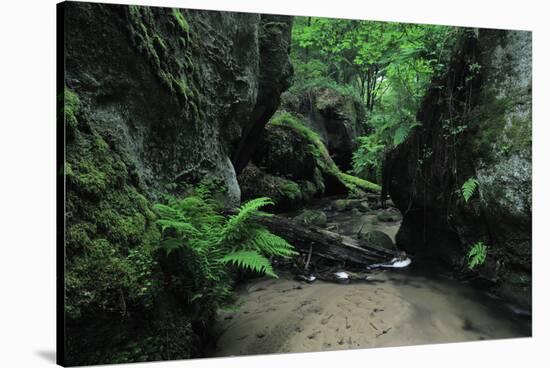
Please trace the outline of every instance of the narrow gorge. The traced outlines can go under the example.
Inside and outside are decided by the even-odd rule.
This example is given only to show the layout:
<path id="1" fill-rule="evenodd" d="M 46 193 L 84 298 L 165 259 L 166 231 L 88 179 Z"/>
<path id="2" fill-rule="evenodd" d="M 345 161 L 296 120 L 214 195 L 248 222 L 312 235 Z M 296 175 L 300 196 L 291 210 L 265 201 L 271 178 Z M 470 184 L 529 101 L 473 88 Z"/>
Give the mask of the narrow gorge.
<path id="1" fill-rule="evenodd" d="M 59 179 L 65 182 L 64 359 L 68 366 L 284 352 L 294 352 L 480 340 L 531 335 L 531 32 L 526 32 L 259 14 L 70 2 L 63 4 L 65 86 L 58 94 L 61 128 L 65 136 L 65 156 Z"/>

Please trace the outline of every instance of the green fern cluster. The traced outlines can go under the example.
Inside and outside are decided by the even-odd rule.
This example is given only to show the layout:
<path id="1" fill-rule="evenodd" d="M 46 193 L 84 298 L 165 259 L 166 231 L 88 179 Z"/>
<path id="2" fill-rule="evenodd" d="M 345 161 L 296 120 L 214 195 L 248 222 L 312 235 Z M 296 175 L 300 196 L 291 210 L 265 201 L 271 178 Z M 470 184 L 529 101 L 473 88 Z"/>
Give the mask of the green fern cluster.
<path id="1" fill-rule="evenodd" d="M 465 202 L 469 202 L 468 201 L 475 193 L 479 185 L 479 181 L 472 177 L 467 180 L 464 183 L 461 188 L 461 190 L 462 196 Z"/>
<path id="2" fill-rule="evenodd" d="M 291 245 L 280 237 L 271 233 L 256 222 L 256 218 L 270 215 L 260 210 L 263 206 L 274 204 L 270 199 L 265 197 L 254 199 L 243 204 L 237 213 L 227 218 L 220 215 L 220 209 L 216 201 L 206 191 L 196 192 L 182 199 L 170 198 L 166 204 L 156 204 L 155 208 L 159 217 L 157 221 L 163 236 L 160 248 L 164 250 L 167 256 L 178 257 L 186 270 L 182 288 L 189 302 L 207 298 L 219 306 L 226 304 L 231 293 L 229 272 L 232 266 L 245 270 L 249 270 L 277 278 L 268 257 L 275 256 L 288 258 L 297 254 Z"/>
<path id="3" fill-rule="evenodd" d="M 421 126 L 416 120 L 414 116 L 400 116 L 396 117 L 392 116 L 388 117 L 385 113 L 369 113 L 369 124 L 372 128 L 373 132 L 366 136 L 361 136 L 357 138 L 358 148 L 353 154 L 352 162 L 353 166 L 353 171 L 357 176 L 373 180 L 379 178 L 378 171 L 382 170 L 382 162 L 384 157 L 388 150 L 397 147 L 403 143 L 415 128 Z"/>
<path id="4" fill-rule="evenodd" d="M 487 246 L 483 242 L 479 241 L 471 247 L 467 256 L 468 268 L 473 269 L 483 264 L 485 261 L 487 254 Z"/>

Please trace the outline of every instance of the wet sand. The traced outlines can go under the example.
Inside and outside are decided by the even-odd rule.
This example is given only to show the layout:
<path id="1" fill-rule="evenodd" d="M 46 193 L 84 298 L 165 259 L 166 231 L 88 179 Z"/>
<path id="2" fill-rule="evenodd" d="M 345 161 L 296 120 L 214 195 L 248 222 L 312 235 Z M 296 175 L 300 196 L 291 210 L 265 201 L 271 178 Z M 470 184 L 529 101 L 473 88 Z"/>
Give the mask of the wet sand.
<path id="1" fill-rule="evenodd" d="M 375 275 L 379 282 L 363 282 L 344 285 L 317 281 L 312 284 L 294 281 L 291 275 L 283 274 L 279 280 L 264 279 L 243 286 L 239 292 L 241 304 L 237 312 L 220 312 L 218 325 L 220 335 L 216 347 L 211 349 L 207 356 L 222 356 L 295 352 L 309 352 L 357 348 L 382 347 L 495 339 L 530 336 L 529 327 L 506 310 L 500 303 L 464 285 L 442 280 L 434 280 L 401 272 L 385 271 Z"/>
<path id="2" fill-rule="evenodd" d="M 519 318 L 502 301 L 492 298 L 471 286 L 423 272 L 423 267 L 414 263 L 405 269 L 373 271 L 369 276 L 375 281 L 359 281 L 348 284 L 331 283 L 318 280 L 311 284 L 294 280 L 293 275 L 278 270 L 280 279 L 259 279 L 240 286 L 237 292 L 240 298 L 237 310 L 232 312 L 219 312 L 217 325 L 218 335 L 217 345 L 207 352 L 207 356 L 223 356 L 296 352 L 309 352 L 333 350 L 471 341 L 531 336 L 531 321 Z M 395 236 L 401 222 L 380 222 L 375 219 L 380 211 L 396 211 L 395 209 L 381 210 L 358 214 L 351 210 L 335 212 L 330 210 L 330 200 L 317 204 L 327 213 L 328 221 L 327 227 L 333 227 L 332 231 L 351 236 L 375 230 L 383 231 L 395 241 Z"/>

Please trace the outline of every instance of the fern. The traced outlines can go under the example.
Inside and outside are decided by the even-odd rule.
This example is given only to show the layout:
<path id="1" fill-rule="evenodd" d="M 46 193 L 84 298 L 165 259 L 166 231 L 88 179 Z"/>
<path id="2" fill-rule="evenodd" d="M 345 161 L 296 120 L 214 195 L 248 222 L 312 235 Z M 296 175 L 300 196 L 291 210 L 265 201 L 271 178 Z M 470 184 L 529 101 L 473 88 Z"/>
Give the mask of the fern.
<path id="1" fill-rule="evenodd" d="M 471 270 L 484 263 L 487 255 L 487 246 L 481 241 L 476 243 L 471 247 L 467 256 L 468 266 Z"/>
<path id="2" fill-rule="evenodd" d="M 240 207 L 239 212 L 235 215 L 231 216 L 222 230 L 221 236 L 221 240 L 225 240 L 225 241 L 238 239 L 247 232 L 246 229 L 248 222 L 253 216 L 268 216 L 269 214 L 258 210 L 266 205 L 275 204 L 270 198 L 264 197 L 260 197 L 249 201 Z"/>
<path id="3" fill-rule="evenodd" d="M 193 227 L 193 225 L 187 222 L 183 219 L 180 220 L 164 219 L 157 220 L 157 224 L 161 226 L 161 231 L 164 232 L 168 229 L 171 229 L 175 231 L 179 234 L 185 236 L 190 236 L 198 234 L 198 230 Z"/>
<path id="4" fill-rule="evenodd" d="M 284 258 L 288 258 L 298 254 L 294 249 L 287 241 L 280 237 L 264 229 L 258 229 L 254 235 L 250 240 L 253 245 L 255 249 L 265 254 L 273 256 L 279 256 Z"/>
<path id="5" fill-rule="evenodd" d="M 226 219 L 220 215 L 220 206 L 212 198 L 209 191 L 199 187 L 184 198 L 165 197 L 165 203 L 155 205 L 154 208 L 159 218 L 157 222 L 163 237 L 158 247 L 165 252 L 166 256 L 179 260 L 182 268 L 181 275 L 174 279 L 175 286 L 182 290 L 184 299 L 190 303 L 212 301 L 217 307 L 225 305 L 231 298 L 231 289 L 230 266 L 252 270 L 273 277 L 277 277 L 267 257 L 273 256 L 289 258 L 297 254 L 292 246 L 283 239 L 271 233 L 265 228 L 256 223 L 255 219 L 260 216 L 270 216 L 260 210 L 274 201 L 266 197 L 254 199 L 243 204 L 237 213 Z"/>
<path id="6" fill-rule="evenodd" d="M 393 145 L 396 147 L 403 143 L 407 137 L 409 133 L 409 127 L 404 125 L 401 125 L 395 130 L 393 140 Z"/>
<path id="7" fill-rule="evenodd" d="M 228 254 L 219 261 L 224 264 L 231 263 L 241 268 L 250 270 L 261 273 L 264 273 L 275 278 L 279 278 L 274 272 L 269 260 L 265 257 L 257 252 L 253 251 L 239 251 Z"/>
<path id="8" fill-rule="evenodd" d="M 465 202 L 469 202 L 468 201 L 475 193 L 475 192 L 479 185 L 479 181 L 476 179 L 472 177 L 465 181 L 461 188 L 462 195 Z"/>
<path id="9" fill-rule="evenodd" d="M 403 143 L 406 139 L 411 131 L 413 129 L 416 127 L 422 125 L 418 123 L 414 123 L 410 125 L 399 125 L 399 127 L 395 130 L 393 138 L 393 143 L 394 147 L 396 147 Z"/>
<path id="10" fill-rule="evenodd" d="M 166 255 L 168 255 L 174 251 L 178 249 L 181 249 L 183 245 L 182 241 L 176 238 L 167 238 L 161 242 L 160 246 L 166 253 Z"/>

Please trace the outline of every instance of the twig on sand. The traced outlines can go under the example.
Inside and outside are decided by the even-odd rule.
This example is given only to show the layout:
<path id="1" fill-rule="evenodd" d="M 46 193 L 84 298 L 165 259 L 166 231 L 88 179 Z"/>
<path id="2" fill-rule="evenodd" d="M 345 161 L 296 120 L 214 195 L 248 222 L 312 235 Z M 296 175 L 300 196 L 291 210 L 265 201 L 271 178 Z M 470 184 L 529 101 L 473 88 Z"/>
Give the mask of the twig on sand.
<path id="1" fill-rule="evenodd" d="M 376 326 L 371 322 L 368 323 L 376 330 L 378 330 Z"/>
<path id="2" fill-rule="evenodd" d="M 377 338 L 389 332 L 392 328 L 391 327 L 387 329 L 382 331 L 382 332 L 376 335 L 376 339 Z"/>

